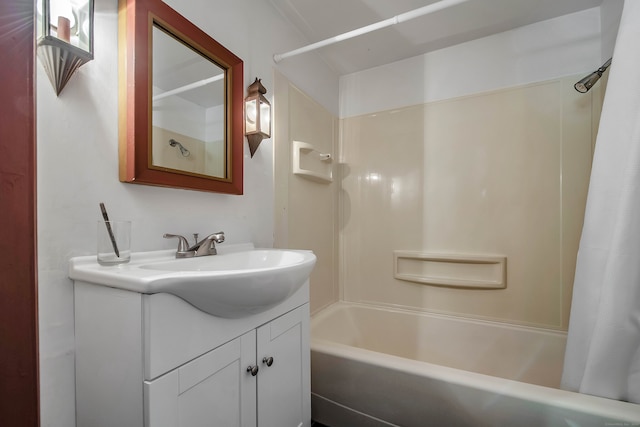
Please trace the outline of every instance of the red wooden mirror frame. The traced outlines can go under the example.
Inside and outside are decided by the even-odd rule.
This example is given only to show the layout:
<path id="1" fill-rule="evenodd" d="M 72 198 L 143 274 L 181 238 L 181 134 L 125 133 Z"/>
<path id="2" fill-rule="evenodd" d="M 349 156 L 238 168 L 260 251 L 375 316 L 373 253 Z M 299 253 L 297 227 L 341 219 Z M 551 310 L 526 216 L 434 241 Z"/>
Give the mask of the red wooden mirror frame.
<path id="1" fill-rule="evenodd" d="M 120 180 L 124 182 L 234 194 L 243 194 L 243 61 L 161 0 L 119 0 L 119 141 Z M 152 60 L 152 29 L 155 22 L 171 32 L 189 46 L 225 69 L 226 126 L 226 172 L 223 178 L 210 177 L 151 166 Z"/>

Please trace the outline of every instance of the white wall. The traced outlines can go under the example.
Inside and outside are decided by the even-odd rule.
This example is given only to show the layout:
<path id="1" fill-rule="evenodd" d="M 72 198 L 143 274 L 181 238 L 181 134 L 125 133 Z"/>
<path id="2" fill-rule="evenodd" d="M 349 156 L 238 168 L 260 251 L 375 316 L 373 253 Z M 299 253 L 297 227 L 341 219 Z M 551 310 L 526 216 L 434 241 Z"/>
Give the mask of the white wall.
<path id="1" fill-rule="evenodd" d="M 590 72 L 601 63 L 601 21 L 600 8 L 593 8 L 584 11 L 552 19 L 382 66 L 340 77 L 340 114 L 341 118 L 425 103 L 534 82 L 548 80 L 556 77 Z"/>
<path id="2" fill-rule="evenodd" d="M 208 127 L 208 110 L 202 106 L 180 97 L 175 96 L 154 101 L 152 115 L 152 123 L 156 126 L 165 129 L 197 139 L 201 141 L 207 141 Z M 224 117 L 223 111 L 217 110 L 221 117 Z"/>
<path id="3" fill-rule="evenodd" d="M 604 62 L 611 57 L 612 57 L 622 12 L 624 1 L 622 0 L 604 0 L 600 8 L 601 14 L 602 47 L 601 62 Z"/>
<path id="4" fill-rule="evenodd" d="M 222 230 L 226 232 L 228 243 L 252 241 L 261 246 L 271 246 L 273 242 L 273 173 L 271 140 L 263 141 L 255 156 L 250 159 L 245 142 L 244 196 L 235 196 L 119 183 L 118 178 L 118 148 L 117 0 L 95 0 L 95 59 L 81 68 L 57 99 L 41 65 L 37 66 L 38 156 L 38 236 L 41 403 L 42 426 L 73 427 L 75 423 L 73 289 L 66 272 L 69 257 L 95 253 L 96 221 L 100 218 L 98 203 L 105 202 L 111 217 L 133 220 L 133 251 L 173 248 L 176 242 L 164 240 L 161 235 L 166 232 L 190 235 L 195 232 L 202 234 Z M 258 75 L 269 91 L 268 98 L 273 96 L 273 54 L 306 44 L 266 2 L 247 0 L 171 0 L 167 2 L 244 60 L 246 85 Z M 278 65 L 278 70 L 330 110 L 338 113 L 338 79 L 315 55 L 306 55 L 303 61 L 292 60 Z M 247 21 L 249 17 L 260 17 L 260 26 Z M 265 34 L 258 34 L 258 28 L 269 28 Z"/>

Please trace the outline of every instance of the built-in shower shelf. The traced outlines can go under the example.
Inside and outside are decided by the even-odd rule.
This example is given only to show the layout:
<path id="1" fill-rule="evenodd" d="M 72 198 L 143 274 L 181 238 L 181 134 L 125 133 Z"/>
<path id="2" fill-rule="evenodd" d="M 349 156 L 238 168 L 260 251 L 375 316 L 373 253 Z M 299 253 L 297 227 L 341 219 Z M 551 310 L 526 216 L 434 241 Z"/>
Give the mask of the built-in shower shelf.
<path id="1" fill-rule="evenodd" d="M 498 255 L 445 254 L 427 253 L 412 251 L 394 251 L 394 277 L 400 280 L 435 286 L 474 289 L 506 289 L 506 268 L 507 260 L 506 256 Z"/>
<path id="2" fill-rule="evenodd" d="M 332 183 L 332 156 L 328 153 L 323 153 L 315 149 L 311 144 L 299 141 L 293 141 L 292 148 L 292 165 L 294 174 L 315 182 L 324 183 Z"/>

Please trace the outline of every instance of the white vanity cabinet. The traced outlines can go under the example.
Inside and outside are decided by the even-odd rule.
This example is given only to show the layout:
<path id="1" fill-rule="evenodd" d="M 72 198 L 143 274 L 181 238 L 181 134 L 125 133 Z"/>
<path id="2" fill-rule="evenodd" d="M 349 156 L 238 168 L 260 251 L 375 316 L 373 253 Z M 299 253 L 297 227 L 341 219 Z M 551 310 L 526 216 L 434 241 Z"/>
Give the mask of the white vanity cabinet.
<path id="1" fill-rule="evenodd" d="M 302 306 L 211 351 L 153 381 L 145 381 L 145 406 L 148 414 L 146 423 L 148 427 L 238 426 L 246 427 L 257 426 L 305 426 L 306 396 L 309 392 L 306 382 L 308 350 L 303 332 L 308 329 L 308 307 Z"/>
<path id="2" fill-rule="evenodd" d="M 218 426 L 223 427 L 310 427 L 310 386 L 308 282 L 286 301 L 262 313 L 238 319 L 219 318 L 202 312 L 179 298 L 168 294 L 149 295 L 75 281 L 77 427 L 117 426 L 172 427 Z"/>
<path id="3" fill-rule="evenodd" d="M 307 401 L 310 397 L 310 381 L 309 318 L 308 305 L 284 315 L 257 329 L 257 363 L 260 369 L 257 375 L 258 417 L 258 427 L 269 426 L 304 426 L 310 423 L 310 405 Z"/>
<path id="4" fill-rule="evenodd" d="M 219 426 L 256 426 L 256 379 L 242 370 L 249 364 L 253 364 L 255 359 L 255 332 L 252 331 L 154 380 L 144 382 L 145 410 L 145 425 L 149 427 L 198 426 L 204 425 Z"/>

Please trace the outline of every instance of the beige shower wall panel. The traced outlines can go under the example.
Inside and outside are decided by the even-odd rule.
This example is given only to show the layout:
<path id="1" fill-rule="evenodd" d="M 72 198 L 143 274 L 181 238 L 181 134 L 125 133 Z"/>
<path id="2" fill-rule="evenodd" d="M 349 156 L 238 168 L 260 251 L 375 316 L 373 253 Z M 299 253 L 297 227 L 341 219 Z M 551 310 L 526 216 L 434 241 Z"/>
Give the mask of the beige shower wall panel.
<path id="1" fill-rule="evenodd" d="M 338 260 L 337 256 L 338 224 L 338 180 L 328 183 L 315 182 L 292 174 L 292 141 L 300 141 L 310 144 L 319 152 L 331 154 L 335 159 L 337 148 L 337 131 L 338 119 L 320 105 L 287 81 L 285 77 L 276 73 L 275 99 L 276 103 L 276 124 L 288 124 L 285 129 L 279 126 L 276 130 L 275 174 L 276 186 L 276 233 L 274 246 L 281 247 L 312 250 L 318 259 L 310 278 L 310 310 L 314 312 L 338 300 Z M 337 173 L 335 163 L 332 163 L 334 178 Z"/>
<path id="2" fill-rule="evenodd" d="M 349 173 L 344 176 L 342 199 L 342 255 L 341 274 L 345 299 L 560 329 L 566 329 L 571 287 L 591 162 L 592 120 L 592 101 L 572 90 L 572 79 L 545 82 L 342 120 L 343 160 Z M 499 290 L 454 289 L 417 284 L 393 279 L 393 250 L 409 250 L 436 253 L 502 255 L 507 256 L 507 288 Z"/>

